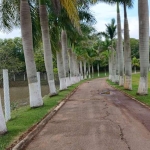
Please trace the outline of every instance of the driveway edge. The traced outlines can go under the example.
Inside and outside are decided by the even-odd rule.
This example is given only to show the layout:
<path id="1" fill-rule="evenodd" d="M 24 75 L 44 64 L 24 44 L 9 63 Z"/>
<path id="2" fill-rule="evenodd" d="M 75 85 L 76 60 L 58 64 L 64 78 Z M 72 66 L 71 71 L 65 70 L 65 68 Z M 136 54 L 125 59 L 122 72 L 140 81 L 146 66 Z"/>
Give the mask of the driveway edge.
<path id="1" fill-rule="evenodd" d="M 6 150 L 12 149 L 13 150 L 21 150 L 25 148 L 31 141 L 43 128 L 48 122 L 59 110 L 67 101 L 76 91 L 81 84 L 79 85 L 70 93 L 54 108 L 47 114 L 43 117 L 43 119 L 34 126 L 33 126 L 26 132 L 30 131 L 31 132 L 27 133 L 23 139 L 18 142 L 15 146 L 11 148 L 10 147 Z"/>

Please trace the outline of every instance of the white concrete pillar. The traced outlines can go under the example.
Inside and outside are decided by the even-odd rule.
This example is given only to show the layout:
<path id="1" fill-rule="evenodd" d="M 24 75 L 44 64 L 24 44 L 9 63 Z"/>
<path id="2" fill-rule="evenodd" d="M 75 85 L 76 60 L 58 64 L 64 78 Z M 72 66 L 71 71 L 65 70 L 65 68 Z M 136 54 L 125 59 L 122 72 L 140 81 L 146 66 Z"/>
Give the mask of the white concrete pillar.
<path id="1" fill-rule="evenodd" d="M 3 85 L 4 95 L 4 99 L 5 113 L 5 118 L 6 122 L 11 119 L 11 113 L 10 110 L 11 112 L 10 107 L 10 100 L 9 87 L 9 83 L 8 70 L 7 69 L 3 69 Z"/>
<path id="2" fill-rule="evenodd" d="M 2 108 L 1 101 L 1 94 L 0 97 L 0 135 L 6 133 L 7 131 L 6 123 L 5 120 Z"/>

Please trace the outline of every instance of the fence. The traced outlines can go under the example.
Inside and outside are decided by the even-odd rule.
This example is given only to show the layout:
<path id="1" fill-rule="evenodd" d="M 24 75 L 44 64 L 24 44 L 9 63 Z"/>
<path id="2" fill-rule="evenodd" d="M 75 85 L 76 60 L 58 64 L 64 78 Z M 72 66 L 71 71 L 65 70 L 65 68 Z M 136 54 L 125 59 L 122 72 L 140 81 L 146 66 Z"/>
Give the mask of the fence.
<path id="1" fill-rule="evenodd" d="M 22 106 L 30 104 L 29 103 L 29 93 L 27 77 L 26 73 L 22 72 L 15 73 L 9 72 L 8 71 L 9 80 L 9 84 L 10 102 L 11 110 L 15 109 Z M 41 87 L 42 96 L 49 94 L 49 89 L 48 84 L 47 77 L 46 73 L 40 73 Z M 4 110 L 4 96 L 3 79 L 3 75 L 1 72 L 0 77 L 0 92 L 2 99 L 2 104 Z M 59 84 L 58 76 L 59 75 L 55 74 L 55 82 L 57 88 Z"/>

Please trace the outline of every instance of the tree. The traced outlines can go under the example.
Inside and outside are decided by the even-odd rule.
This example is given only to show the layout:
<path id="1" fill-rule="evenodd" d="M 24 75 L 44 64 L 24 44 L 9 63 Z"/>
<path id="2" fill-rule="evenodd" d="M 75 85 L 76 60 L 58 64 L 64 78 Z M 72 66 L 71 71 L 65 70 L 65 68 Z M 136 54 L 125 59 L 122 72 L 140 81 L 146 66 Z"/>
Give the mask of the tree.
<path id="1" fill-rule="evenodd" d="M 131 59 L 131 48 L 130 43 L 129 28 L 127 14 L 127 9 L 126 11 L 127 2 L 124 0 L 124 50 L 125 66 L 125 74 L 124 87 L 125 89 L 132 90 L 132 74 Z M 132 4 L 132 2 L 134 1 L 130 0 L 129 1 L 131 4 L 131 5 L 127 5 L 130 6 L 131 8 Z"/>
<path id="2" fill-rule="evenodd" d="M 139 67 L 140 65 L 140 60 L 135 57 L 133 57 L 132 60 L 132 65 L 134 68 L 134 73 L 136 73 L 136 67 Z"/>
<path id="3" fill-rule="evenodd" d="M 122 39 L 121 30 L 121 22 L 120 15 L 119 2 L 117 2 L 117 32 L 118 36 L 117 43 L 117 51 L 118 57 L 117 55 L 118 59 L 118 65 L 119 63 L 118 67 L 119 65 L 118 71 L 119 69 L 119 85 L 122 86 L 124 85 L 124 64 L 123 49 Z"/>
<path id="4" fill-rule="evenodd" d="M 100 66 L 103 67 L 104 67 L 105 75 L 106 77 L 106 67 L 108 64 L 109 55 L 108 51 L 105 51 L 101 53 L 100 56 Z"/>
<path id="5" fill-rule="evenodd" d="M 27 0 L 21 0 L 20 5 L 20 16 L 21 28 L 22 38 L 24 53 L 26 66 L 28 82 L 29 86 L 30 102 L 30 106 L 33 107 L 37 107 L 43 105 L 43 102 L 40 89 L 38 83 L 37 79 L 36 68 L 33 53 L 33 46 L 32 29 L 32 25 L 31 21 L 30 10 L 29 5 Z"/>
<path id="6" fill-rule="evenodd" d="M 62 30 L 61 33 L 61 41 L 62 53 L 64 68 L 66 81 L 66 85 L 69 86 L 71 85 L 71 83 L 69 71 L 70 71 L 69 68 L 69 63 L 68 50 L 67 35 L 66 30 Z"/>
<path id="7" fill-rule="evenodd" d="M 113 81 L 114 82 L 116 82 L 116 56 L 115 52 L 116 53 L 113 47 L 114 47 L 114 39 L 116 35 L 116 30 L 115 19 L 111 19 L 111 23 L 110 24 L 106 24 L 106 32 L 102 32 L 101 34 L 105 36 L 106 40 L 107 38 L 111 40 L 111 45 L 108 45 L 110 46 L 106 48 L 109 50 L 110 49 L 111 51 L 109 53 L 109 79 Z"/>
<path id="8" fill-rule="evenodd" d="M 0 69 L 8 69 L 10 73 L 11 72 L 19 72 L 24 71 L 25 63 L 24 64 L 24 59 L 23 50 L 21 42 L 22 42 L 20 38 L 17 38 L 13 39 L 8 39 L 0 40 L 0 60 L 1 62 Z"/>
<path id="9" fill-rule="evenodd" d="M 138 89 L 137 94 L 142 95 L 148 94 L 148 75 L 149 59 L 149 13 L 148 0 L 138 0 L 138 5 L 139 21 L 139 44 L 140 60 L 140 78 L 139 85 Z"/>
<path id="10" fill-rule="evenodd" d="M 39 3 L 40 20 L 42 35 L 43 46 L 44 52 L 44 56 L 45 66 L 47 74 L 48 81 L 50 93 L 51 97 L 52 96 L 57 94 L 55 85 L 53 69 L 52 52 L 51 47 L 49 31 L 48 16 L 46 8 L 46 1 L 44 0 L 40 0 Z"/>
<path id="11" fill-rule="evenodd" d="M 130 38 L 131 52 L 131 57 L 133 58 L 134 57 L 139 58 L 139 40 L 132 38 Z"/>
<path id="12" fill-rule="evenodd" d="M 44 59 L 43 49 L 39 48 L 40 49 L 36 49 L 34 55 L 36 65 L 38 73 L 39 72 L 46 72 L 45 66 Z"/>

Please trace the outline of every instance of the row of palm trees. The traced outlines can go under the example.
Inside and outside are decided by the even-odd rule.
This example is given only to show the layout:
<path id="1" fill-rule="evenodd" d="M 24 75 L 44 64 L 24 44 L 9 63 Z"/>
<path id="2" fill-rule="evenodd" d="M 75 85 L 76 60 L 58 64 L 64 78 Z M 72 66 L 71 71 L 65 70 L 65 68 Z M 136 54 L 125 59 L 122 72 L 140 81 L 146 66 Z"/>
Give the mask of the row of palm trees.
<path id="1" fill-rule="evenodd" d="M 126 6 L 127 8 L 127 5 L 130 9 L 133 5 L 133 0 L 106 0 L 107 3 L 112 4 L 117 3 L 117 37 L 116 55 L 114 55 L 113 44 L 110 48 L 111 52 L 109 59 L 109 70 L 110 74 L 109 79 L 110 79 L 114 82 L 118 82 L 120 86 L 124 86 L 125 89 L 132 90 L 132 75 L 131 77 L 132 71 L 131 51 L 130 42 L 129 29 Z M 149 62 L 149 17 L 148 0 L 142 1 L 143 0 L 138 0 L 138 4 L 139 22 L 139 42 L 140 62 L 140 75 L 139 87 L 137 93 L 137 94 L 142 95 L 148 94 L 148 82 L 147 82 Z M 124 47 L 122 42 L 121 27 L 120 15 L 119 4 L 123 4 L 124 8 Z M 111 33 L 109 37 L 112 41 L 115 36 L 114 27 L 115 29 L 115 27 L 112 20 L 112 27 L 110 26 L 106 28 L 109 29 L 114 33 L 113 38 L 111 38 Z M 124 48 L 124 52 L 123 49 L 123 47 Z"/>
<path id="2" fill-rule="evenodd" d="M 82 43 L 84 49 L 86 43 L 88 47 L 93 44 L 86 36 L 82 36 L 81 30 L 83 26 L 85 27 L 86 25 L 80 26 L 80 19 L 93 21 L 91 16 L 84 10 L 87 6 L 83 4 L 86 3 L 97 2 L 102 1 L 111 4 L 117 4 L 117 33 L 118 37 L 117 44 L 117 51 L 116 56 L 113 46 L 113 41 L 110 48 L 111 52 L 112 51 L 110 59 L 110 66 L 112 66 L 112 74 L 114 82 L 118 82 L 120 86 L 124 86 L 125 88 L 130 90 L 132 89 L 131 66 L 131 50 L 129 40 L 129 31 L 127 15 L 126 10 L 126 6 L 132 6 L 133 0 L 87 0 L 83 1 L 69 0 L 71 1 L 59 0 L 55 1 L 43 0 L 36 1 L 36 0 L 31 1 L 27 0 L 19 0 L 21 1 L 13 0 L 10 4 L 10 0 L 5 0 L 4 4 L 17 9 L 15 10 L 20 10 L 20 21 L 22 36 L 23 45 L 26 67 L 29 86 L 30 102 L 30 107 L 38 107 L 43 105 L 43 101 L 37 79 L 36 71 L 36 67 L 33 55 L 34 43 L 33 39 L 39 40 L 42 34 L 42 40 L 44 52 L 44 56 L 45 66 L 47 74 L 50 92 L 50 95 L 57 95 L 54 79 L 52 54 L 57 56 L 57 63 L 58 71 L 60 82 L 60 90 L 66 89 L 70 85 L 75 82 L 79 81 L 79 65 L 77 61 L 77 57 L 74 51 L 76 50 L 75 46 Z M 140 30 L 139 34 L 140 38 L 140 62 L 141 74 L 138 92 L 140 94 L 147 94 L 147 77 L 149 60 L 148 51 L 148 36 L 149 30 L 148 19 L 148 1 L 138 0 L 139 4 L 139 24 Z M 18 25 L 18 13 L 16 12 L 9 16 L 3 7 L 2 8 L 3 14 L 7 16 L 8 15 L 8 20 L 1 22 L 5 25 L 11 30 L 11 26 Z M 121 32 L 121 26 L 119 4 L 124 4 L 124 56 L 123 53 L 123 48 Z M 85 78 L 87 78 L 86 70 L 87 54 L 81 59 L 84 59 L 83 64 L 84 68 L 82 71 L 82 61 L 80 61 L 80 71 L 83 77 L 83 73 Z M 32 8 L 36 6 L 39 13 L 39 24 L 38 21 L 33 19 L 38 17 L 34 17 L 36 11 Z M 52 13 L 55 15 L 50 15 L 50 13 L 54 7 L 57 13 Z M 5 125 L 1 125 L 5 127 L 1 130 L 2 132 L 6 131 Z M 88 28 L 84 28 L 84 31 L 88 33 L 87 30 L 92 30 Z M 125 67 L 125 81 L 124 78 L 124 65 Z M 0 117 L 4 116 L 0 111 Z M 84 12 L 84 16 L 82 13 L 82 16 L 80 12 Z M 56 47 L 57 51 L 53 52 Z M 54 43 L 52 38 L 56 40 Z M 36 35 L 33 35 L 33 30 Z M 67 43 L 69 43 L 69 49 L 67 44 Z M 21 7 L 17 7 L 19 2 L 19 6 Z M 115 62 L 118 66 L 115 66 Z M 59 15 L 62 13 L 64 15 Z M 52 34 L 50 37 L 50 32 Z M 51 29 L 53 29 L 54 33 Z M 14 9 L 11 10 L 15 11 Z M 90 66 L 89 71 L 90 73 Z"/>
<path id="3" fill-rule="evenodd" d="M 2 1 L 1 10 L 1 16 L 3 17 L 7 16 L 5 21 L 1 22 L 3 25 L 3 27 L 10 29 L 20 24 L 22 36 L 22 41 L 24 53 L 28 83 L 29 89 L 29 93 L 30 107 L 38 107 L 43 105 L 43 102 L 40 89 L 39 83 L 38 83 L 36 67 L 34 59 L 34 46 L 35 40 L 37 46 L 40 38 L 39 36 L 42 36 L 42 40 L 43 45 L 45 66 L 47 74 L 48 81 L 50 93 L 50 96 L 57 95 L 54 78 L 53 67 L 53 60 L 52 56 L 55 55 L 57 56 L 57 62 L 58 72 L 60 83 L 60 90 L 64 90 L 70 85 L 79 81 L 79 67 L 76 54 L 73 52 L 75 40 L 80 36 L 82 37 L 81 29 L 80 24 L 80 18 L 84 22 L 93 21 L 91 15 L 87 12 L 88 6 L 81 2 L 74 0 L 67 1 L 63 0 L 52 1 L 46 0 L 33 1 L 27 0 L 19 0 L 21 1 L 14 0 L 10 2 L 9 0 Z M 2 121 L 0 124 L 0 134 L 4 133 L 7 131 L 3 114 L 2 110 L 0 110 L 0 118 Z M 65 26 L 63 21 L 65 20 L 70 29 L 69 32 L 73 32 L 70 34 L 75 34 L 77 35 L 72 35 L 68 38 L 67 36 L 67 31 Z M 53 28 L 56 35 L 49 36 Z M 54 37 L 56 41 L 52 44 L 50 37 Z M 56 7 L 55 9 L 57 13 L 49 13 L 54 8 L 52 7 Z M 67 38 L 70 43 L 70 47 L 68 50 L 68 45 Z M 7 13 L 8 8 L 12 10 L 12 13 L 11 11 Z M 61 16 L 60 12 L 62 12 L 64 16 Z M 54 52 L 53 51 L 55 48 L 58 50 Z M 18 21 L 18 12 L 20 15 Z M 50 22 L 52 18 L 53 22 Z M 16 10 L 13 9 L 15 6 Z M 54 49 L 51 48 L 55 46 Z M 36 13 L 39 12 L 39 15 Z"/>

